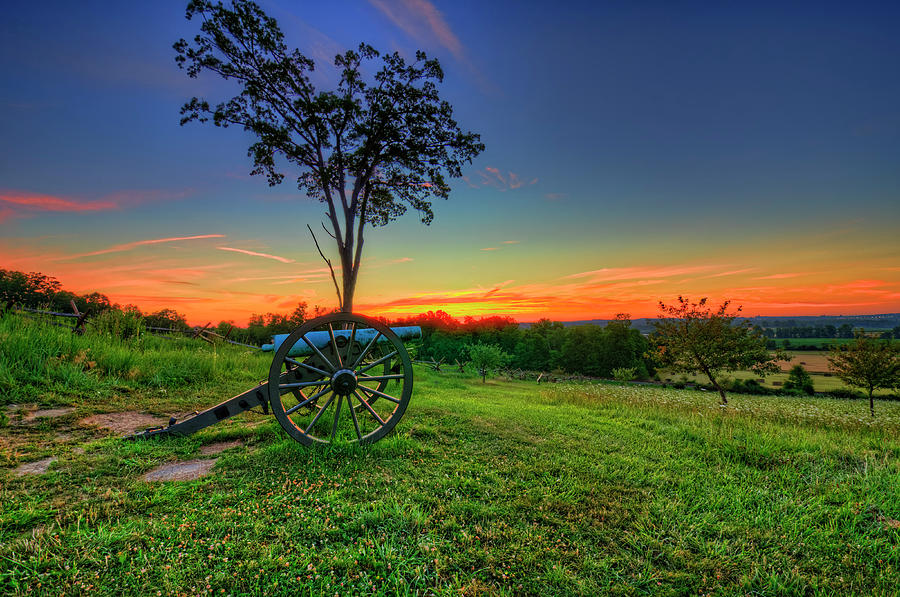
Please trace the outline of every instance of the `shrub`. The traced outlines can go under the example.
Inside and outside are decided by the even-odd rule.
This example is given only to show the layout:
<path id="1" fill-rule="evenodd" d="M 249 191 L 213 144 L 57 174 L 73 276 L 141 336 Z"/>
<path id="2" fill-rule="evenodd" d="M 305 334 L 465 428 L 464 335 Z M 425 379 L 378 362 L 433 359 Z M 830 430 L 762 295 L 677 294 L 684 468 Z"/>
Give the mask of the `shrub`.
<path id="1" fill-rule="evenodd" d="M 612 369 L 612 375 L 615 380 L 622 382 L 632 381 L 635 377 L 636 372 L 636 368 L 632 367 L 621 367 Z"/>
<path id="2" fill-rule="evenodd" d="M 809 373 L 805 370 L 803 366 L 798 364 L 792 368 L 786 381 L 783 386 L 784 390 L 798 390 L 812 396 L 815 392 L 812 379 Z"/>
<path id="3" fill-rule="evenodd" d="M 123 340 L 139 336 L 143 326 L 143 319 L 140 312 L 131 310 L 107 309 L 91 320 L 92 328 L 96 333 Z"/>

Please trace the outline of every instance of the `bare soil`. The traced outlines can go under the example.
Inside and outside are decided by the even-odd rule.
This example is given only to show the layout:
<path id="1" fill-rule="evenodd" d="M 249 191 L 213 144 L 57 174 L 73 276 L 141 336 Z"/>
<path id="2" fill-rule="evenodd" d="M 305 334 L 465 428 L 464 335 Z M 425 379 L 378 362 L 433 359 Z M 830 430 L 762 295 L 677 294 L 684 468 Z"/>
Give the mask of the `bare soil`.
<path id="1" fill-rule="evenodd" d="M 243 446 L 243 442 L 240 440 L 234 440 L 230 441 L 226 441 L 218 442 L 202 446 L 200 450 L 200 455 L 210 455 L 217 454 L 232 448 Z"/>
<path id="2" fill-rule="evenodd" d="M 167 423 L 169 419 L 145 413 L 141 413 L 136 411 L 127 411 L 123 412 L 96 414 L 80 420 L 78 424 L 88 427 L 100 427 L 119 434 L 126 434 L 135 432 L 150 427 L 163 425 Z"/>

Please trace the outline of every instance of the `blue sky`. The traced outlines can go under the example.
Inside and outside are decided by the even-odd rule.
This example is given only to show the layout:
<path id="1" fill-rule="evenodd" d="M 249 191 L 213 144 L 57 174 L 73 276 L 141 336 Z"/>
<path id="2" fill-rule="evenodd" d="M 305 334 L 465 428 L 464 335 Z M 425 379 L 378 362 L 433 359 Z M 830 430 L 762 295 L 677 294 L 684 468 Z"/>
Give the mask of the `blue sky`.
<path id="1" fill-rule="evenodd" d="M 895 30 L 900 10 L 895 3 L 633 3 L 443 2 L 423 0 L 373 0 L 353 2 L 262 2 L 284 29 L 288 41 L 321 62 L 315 81 L 326 88 L 334 77 L 327 58 L 362 41 L 409 56 L 419 47 L 440 58 L 447 75 L 442 90 L 463 127 L 481 133 L 487 149 L 456 183 L 450 201 L 437 204 L 435 223 L 426 229 L 412 216 L 370 234 L 357 303 L 372 313 L 397 313 L 442 308 L 454 314 L 507 312 L 523 319 L 606 317 L 624 309 L 636 316 L 653 315 L 657 301 L 682 293 L 734 299 L 755 314 L 900 311 L 900 77 L 900 39 Z M 101 290 L 117 300 L 152 307 L 171 303 L 187 313 L 244 319 L 253 311 L 285 309 L 299 299 L 327 305 L 335 301 L 304 226 L 321 220 L 322 207 L 298 195 L 288 183 L 270 190 L 263 180 L 249 178 L 248 137 L 239 130 L 178 124 L 178 108 L 191 95 L 225 99 L 229 86 L 208 76 L 192 81 L 174 65 L 173 41 L 194 35 L 196 24 L 184 20 L 184 3 L 10 2 L 0 29 L 0 267 L 44 271 L 77 290 Z"/>

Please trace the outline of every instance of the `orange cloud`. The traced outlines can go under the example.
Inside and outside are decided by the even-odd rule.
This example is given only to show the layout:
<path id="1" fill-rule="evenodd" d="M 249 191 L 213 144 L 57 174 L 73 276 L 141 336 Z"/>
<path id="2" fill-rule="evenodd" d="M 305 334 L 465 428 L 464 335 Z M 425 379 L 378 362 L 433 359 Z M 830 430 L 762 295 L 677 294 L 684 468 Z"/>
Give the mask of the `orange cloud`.
<path id="1" fill-rule="evenodd" d="M 228 247 L 220 246 L 216 249 L 224 251 L 229 251 L 253 256 L 271 259 L 284 263 L 293 263 L 295 260 L 287 258 L 269 254 L 234 248 Z"/>

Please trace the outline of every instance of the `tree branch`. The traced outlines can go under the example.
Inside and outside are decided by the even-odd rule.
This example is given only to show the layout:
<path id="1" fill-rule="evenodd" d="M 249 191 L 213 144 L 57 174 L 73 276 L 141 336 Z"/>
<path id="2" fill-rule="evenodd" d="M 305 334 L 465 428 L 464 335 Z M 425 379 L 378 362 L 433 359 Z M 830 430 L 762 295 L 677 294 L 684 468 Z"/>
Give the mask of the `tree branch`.
<path id="1" fill-rule="evenodd" d="M 338 298 L 339 306 L 339 310 L 341 310 L 343 306 L 343 301 L 341 293 L 331 261 L 324 255 L 310 226 L 307 223 L 307 227 L 314 241 L 316 247 L 320 255 L 326 263 L 328 265 L 335 288 Z"/>

